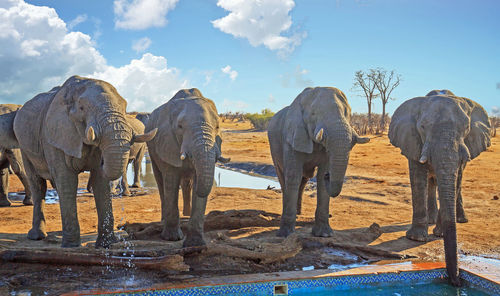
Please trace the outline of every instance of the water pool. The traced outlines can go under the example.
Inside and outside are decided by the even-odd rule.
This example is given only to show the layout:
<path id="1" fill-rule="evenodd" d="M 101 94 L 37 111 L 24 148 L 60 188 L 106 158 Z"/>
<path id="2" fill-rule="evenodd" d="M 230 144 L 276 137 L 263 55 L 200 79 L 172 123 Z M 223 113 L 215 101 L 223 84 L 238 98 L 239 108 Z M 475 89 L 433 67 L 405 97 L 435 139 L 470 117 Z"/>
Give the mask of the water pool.
<path id="1" fill-rule="evenodd" d="M 164 296 L 185 295 L 219 295 L 242 296 L 285 295 L 294 295 L 298 296 L 309 295 L 340 295 L 344 296 L 359 295 L 390 295 L 394 296 L 419 295 L 454 295 L 467 296 L 500 295 L 500 284 L 467 271 L 461 269 L 461 275 L 463 287 L 456 288 L 447 284 L 447 274 L 444 268 L 410 271 L 397 271 L 397 266 L 390 266 L 394 271 L 387 271 L 388 265 L 375 267 L 370 273 L 333 275 L 332 274 L 316 275 L 311 278 L 307 278 L 296 280 L 288 280 L 262 281 L 262 276 L 259 281 L 237 284 L 230 284 L 212 285 L 173 289 L 159 289 L 143 291 L 118 293 L 114 295 L 160 295 Z M 241 275 L 241 279 L 245 279 L 246 275 Z M 364 269 L 374 268 L 369 266 Z"/>

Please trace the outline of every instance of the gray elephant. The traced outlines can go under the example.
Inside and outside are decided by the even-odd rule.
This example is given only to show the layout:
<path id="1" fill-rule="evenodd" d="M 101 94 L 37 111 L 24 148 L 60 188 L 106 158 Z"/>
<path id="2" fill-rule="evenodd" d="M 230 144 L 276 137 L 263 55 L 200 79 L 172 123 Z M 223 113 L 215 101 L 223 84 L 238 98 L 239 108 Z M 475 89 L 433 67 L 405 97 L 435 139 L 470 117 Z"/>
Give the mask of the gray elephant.
<path id="1" fill-rule="evenodd" d="M 440 207 L 434 234 L 439 236 L 444 235 L 445 260 L 450 280 L 453 285 L 460 285 L 459 274 L 457 262 L 457 244 L 456 223 L 459 212 L 457 208 L 457 200 L 461 195 L 461 188 L 462 174 L 467 162 L 475 158 L 490 145 L 490 125 L 487 113 L 479 104 L 469 99 L 455 96 L 450 91 L 431 91 L 427 96 L 410 99 L 397 108 L 392 118 L 389 130 L 389 139 L 393 145 L 400 148 L 402 154 L 408 158 L 413 208 L 412 226 L 405 235 L 412 240 L 426 241 L 428 236 L 427 198 L 429 192 L 435 191 L 436 185 L 439 197 Z M 432 184 L 427 181 L 430 175 L 435 176 L 436 184 Z"/>
<path id="2" fill-rule="evenodd" d="M 110 181 L 111 191 L 114 194 L 117 187 L 121 187 L 121 194 L 125 196 L 130 196 L 130 192 L 129 187 L 127 176 L 127 169 L 129 164 L 133 162 L 134 177 L 134 181 L 131 187 L 134 188 L 140 188 L 141 186 L 140 180 L 141 168 L 141 164 L 145 153 L 147 148 L 146 143 L 142 142 L 134 142 L 130 147 L 129 157 L 125 170 L 122 175 L 121 182 L 119 179 L 111 182 Z M 132 129 L 135 134 L 143 134 L 145 127 L 143 123 L 134 117 L 126 116 L 126 120 Z M 90 193 L 92 189 L 91 187 L 93 175 L 91 174 L 88 182 L 87 189 Z"/>
<path id="3" fill-rule="evenodd" d="M 329 198 L 338 196 L 341 192 L 348 163 L 350 151 L 356 143 L 367 143 L 370 139 L 359 137 L 350 125 L 351 110 L 344 93 L 338 89 L 333 87 L 305 88 L 291 104 L 274 115 L 268 126 L 268 135 L 272 157 L 283 193 L 283 208 L 280 229 L 276 235 L 286 237 L 295 230 L 296 214 L 300 213 L 303 190 L 308 180 L 312 177 L 317 166 L 317 205 L 315 215 L 315 223 L 312 229 L 313 236 L 326 237 L 332 236 L 333 232 L 328 222 L 329 214 Z"/>
<path id="4" fill-rule="evenodd" d="M 107 247 L 116 240 L 113 230 L 114 223 L 110 193 L 109 181 L 119 178 L 127 165 L 131 143 L 148 141 L 154 137 L 156 130 L 141 135 L 135 134 L 125 119 L 126 102 L 109 83 L 98 80 L 72 76 L 60 87 L 55 87 L 51 91 L 39 94 L 29 101 L 18 111 L 13 123 L 14 132 L 20 146 L 34 204 L 32 227 L 28 234 L 29 239 L 37 240 L 46 238 L 44 208 L 44 200 L 47 187 L 46 180 L 50 180 L 55 185 L 59 198 L 62 222 L 62 247 L 76 247 L 81 245 L 80 232 L 77 214 L 76 194 L 78 182 L 78 174 L 83 171 L 88 171 L 95 176 L 92 184 L 98 216 L 98 235 L 95 245 L 99 247 Z"/>
<path id="5" fill-rule="evenodd" d="M 146 125 L 148 121 L 151 114 L 152 113 L 144 112 L 141 112 L 137 113 L 135 118 L 139 120 L 145 125 Z"/>
<path id="6" fill-rule="evenodd" d="M 203 227 L 207 198 L 212 188 L 216 161 L 228 162 L 229 161 L 221 156 L 221 139 L 219 135 L 219 118 L 214 102 L 204 97 L 197 88 L 181 90 L 170 100 L 153 111 L 146 126 L 146 132 L 158 128 L 158 135 L 151 141 L 147 143 L 148 149 L 152 163 L 153 172 L 158 185 L 161 201 L 163 229 L 161 235 L 162 239 L 174 241 L 183 239 L 183 234 L 180 227 L 178 204 L 179 186 L 181 185 L 183 192 L 185 208 L 189 203 L 192 193 L 192 209 L 184 246 L 196 246 L 205 245 L 203 234 Z"/>
<path id="7" fill-rule="evenodd" d="M 22 183 L 25 189 L 25 197 L 23 201 L 23 205 L 33 205 L 31 195 L 24 167 L 20 150 L 16 148 L 19 144 L 15 140 L 10 147 L 5 147 L 4 145 L 9 143 L 8 138 L 13 136 L 13 131 L 11 126 L 7 125 L 1 125 L 0 128 L 0 207 L 10 206 L 11 204 L 8 198 L 9 180 L 9 166 L 12 168 Z M 6 119 L 7 122 L 11 122 L 21 105 L 9 104 L 0 104 L 0 116 Z"/>

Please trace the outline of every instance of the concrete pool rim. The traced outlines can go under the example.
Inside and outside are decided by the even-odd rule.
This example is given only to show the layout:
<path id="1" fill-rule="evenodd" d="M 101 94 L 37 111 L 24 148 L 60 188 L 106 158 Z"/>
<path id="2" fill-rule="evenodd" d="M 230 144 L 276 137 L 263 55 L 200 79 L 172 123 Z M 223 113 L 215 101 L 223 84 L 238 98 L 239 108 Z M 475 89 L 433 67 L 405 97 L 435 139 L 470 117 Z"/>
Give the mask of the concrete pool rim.
<path id="1" fill-rule="evenodd" d="M 447 277 L 446 270 L 444 262 L 424 262 L 420 263 L 394 263 L 382 265 L 369 265 L 341 271 L 334 271 L 322 269 L 307 271 L 294 271 L 222 276 L 207 278 L 192 278 L 179 283 L 166 283 L 158 284 L 146 289 L 103 291 L 96 290 L 72 292 L 63 295 L 167 295 L 222 295 L 244 293 L 266 293 L 262 295 L 293 295 L 300 289 L 326 286 L 335 287 L 350 287 L 354 285 L 361 287 L 378 283 L 405 282 L 441 279 Z M 493 295 L 500 295 L 500 268 L 489 271 L 479 270 L 473 266 L 460 266 L 460 277 L 469 284 Z"/>

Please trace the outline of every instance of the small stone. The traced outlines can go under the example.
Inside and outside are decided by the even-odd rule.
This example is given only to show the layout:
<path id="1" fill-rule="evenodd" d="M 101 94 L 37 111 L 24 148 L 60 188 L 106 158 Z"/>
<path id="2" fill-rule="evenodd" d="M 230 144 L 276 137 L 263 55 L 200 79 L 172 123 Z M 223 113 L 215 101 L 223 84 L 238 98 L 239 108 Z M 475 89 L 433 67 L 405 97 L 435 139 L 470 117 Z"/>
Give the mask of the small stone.
<path id="1" fill-rule="evenodd" d="M 494 197 L 493 195 L 493 200 L 499 200 L 499 198 L 496 194 Z"/>

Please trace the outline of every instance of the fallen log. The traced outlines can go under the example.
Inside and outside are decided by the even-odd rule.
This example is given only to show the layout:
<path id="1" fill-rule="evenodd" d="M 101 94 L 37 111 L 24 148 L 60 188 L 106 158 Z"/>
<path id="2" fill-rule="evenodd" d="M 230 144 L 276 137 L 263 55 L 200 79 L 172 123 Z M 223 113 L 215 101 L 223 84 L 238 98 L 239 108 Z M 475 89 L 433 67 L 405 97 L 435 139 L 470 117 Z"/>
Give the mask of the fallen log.
<path id="1" fill-rule="evenodd" d="M 7 262 L 30 263 L 35 263 L 59 265 L 85 265 L 108 266 L 131 268 L 151 269 L 158 270 L 189 271 L 189 266 L 185 264 L 183 256 L 176 254 L 157 257 L 139 257 L 109 256 L 96 254 L 78 253 L 50 250 L 52 251 L 26 250 L 6 250 L 0 252 L 0 261 Z"/>
<path id="2" fill-rule="evenodd" d="M 258 262 L 258 263 L 265 264 L 282 261 L 295 256 L 302 250 L 302 246 L 297 235 L 291 235 L 282 242 L 278 244 L 270 243 L 261 243 L 261 251 L 250 250 L 243 247 L 245 246 L 237 247 L 235 242 L 228 244 L 228 238 L 221 238 L 226 244 L 211 243 L 208 247 L 205 253 L 207 255 L 220 255 L 229 257 L 242 258 Z"/>

